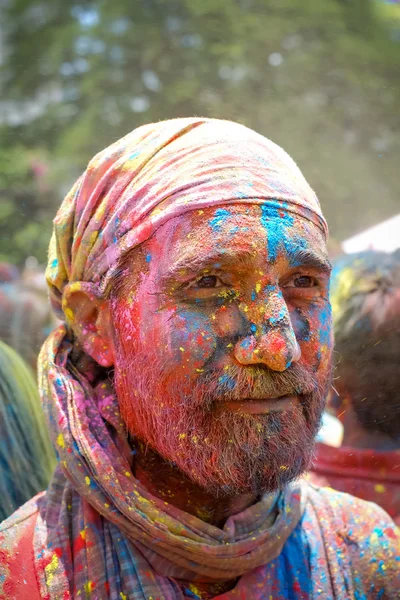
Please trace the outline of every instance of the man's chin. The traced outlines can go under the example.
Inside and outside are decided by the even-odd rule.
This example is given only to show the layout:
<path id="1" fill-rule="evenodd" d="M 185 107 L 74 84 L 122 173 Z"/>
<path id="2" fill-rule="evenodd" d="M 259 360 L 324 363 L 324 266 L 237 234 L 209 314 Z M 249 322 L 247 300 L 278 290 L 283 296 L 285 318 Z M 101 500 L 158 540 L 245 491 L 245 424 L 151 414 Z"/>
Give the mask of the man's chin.
<path id="1" fill-rule="evenodd" d="M 268 422 L 268 431 L 275 430 L 263 439 L 254 440 L 243 432 L 242 440 L 235 443 L 229 441 L 216 443 L 210 446 L 197 443 L 195 447 L 188 445 L 183 453 L 179 452 L 179 457 L 174 459 L 175 465 L 192 481 L 213 495 L 220 497 L 229 497 L 245 494 L 259 496 L 265 492 L 272 492 L 284 488 L 287 484 L 301 476 L 310 467 L 315 434 L 305 427 L 304 420 L 294 418 L 289 431 L 283 427 L 279 432 L 279 419 L 273 421 L 274 428 Z M 260 421 L 254 420 L 253 425 Z"/>
<path id="2" fill-rule="evenodd" d="M 284 489 L 289 483 L 297 479 L 309 468 L 311 460 L 311 451 L 308 456 L 304 456 L 299 460 L 298 455 L 296 458 L 296 464 L 292 466 L 281 465 L 286 468 L 276 468 L 272 469 L 262 466 L 256 467 L 249 472 L 247 477 L 243 477 L 237 478 L 221 477 L 220 473 L 214 472 L 210 472 L 209 468 L 205 469 L 207 476 L 203 476 L 203 469 L 200 467 L 197 472 L 189 471 L 184 467 L 180 469 L 192 482 L 202 488 L 211 495 L 215 497 L 233 497 L 250 494 L 253 496 L 258 497 L 265 493 L 269 493 Z M 241 472 L 245 472 L 245 466 Z M 236 463 L 235 467 L 237 470 L 238 466 Z"/>

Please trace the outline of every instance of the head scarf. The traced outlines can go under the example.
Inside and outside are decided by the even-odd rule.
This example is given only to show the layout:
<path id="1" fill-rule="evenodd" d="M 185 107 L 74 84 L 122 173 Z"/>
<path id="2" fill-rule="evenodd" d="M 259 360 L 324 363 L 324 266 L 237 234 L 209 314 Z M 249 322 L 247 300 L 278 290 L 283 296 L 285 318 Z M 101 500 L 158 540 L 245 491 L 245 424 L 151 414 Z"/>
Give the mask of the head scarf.
<path id="1" fill-rule="evenodd" d="M 257 204 L 267 206 L 282 217 L 282 210 L 298 214 L 316 224 L 327 236 L 327 226 L 315 194 L 292 159 L 279 146 L 244 126 L 232 122 L 210 119 L 188 118 L 172 120 L 140 127 L 95 156 L 62 204 L 55 219 L 46 275 L 54 308 L 61 318 L 62 298 L 71 284 L 82 282 L 96 294 L 101 290 L 121 255 L 145 241 L 165 222 L 188 211 L 205 207 L 232 204 Z"/>
<path id="2" fill-rule="evenodd" d="M 61 325 L 46 341 L 40 357 L 43 404 L 60 462 L 41 509 L 34 538 L 37 574 L 42 596 L 51 600 L 74 597 L 120 598 L 183 598 L 173 578 L 191 581 L 220 581 L 235 578 L 276 558 L 300 519 L 303 504 L 299 487 L 293 484 L 281 493 L 265 495 L 259 503 L 227 521 L 223 529 L 212 526 L 151 495 L 132 474 L 132 455 L 126 439 L 113 388 L 107 378 L 95 383 L 89 373 L 78 373 L 71 359 L 71 345 L 65 325 Z M 78 286 L 99 297 L 119 258 L 126 252 L 146 240 L 167 220 L 195 208 L 236 203 L 268 205 L 279 216 L 284 211 L 294 212 L 314 223 L 326 234 L 326 227 L 317 199 L 294 163 L 278 146 L 247 128 L 230 122 L 195 118 L 172 120 L 139 128 L 95 157 L 63 203 L 55 219 L 47 275 L 53 306 L 59 315 L 69 291 Z"/>

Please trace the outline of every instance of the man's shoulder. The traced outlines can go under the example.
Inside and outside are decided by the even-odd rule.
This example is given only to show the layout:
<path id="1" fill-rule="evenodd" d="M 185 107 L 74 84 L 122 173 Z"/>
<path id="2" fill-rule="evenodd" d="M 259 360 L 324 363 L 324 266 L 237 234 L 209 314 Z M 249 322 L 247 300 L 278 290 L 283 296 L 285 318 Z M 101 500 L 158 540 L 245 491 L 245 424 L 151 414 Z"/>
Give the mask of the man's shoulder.
<path id="1" fill-rule="evenodd" d="M 316 508 L 324 506 L 326 510 L 332 514 L 337 522 L 351 528 L 354 532 L 362 529 L 364 536 L 366 528 L 370 530 L 375 526 L 390 530 L 394 529 L 397 536 L 400 534 L 392 519 L 383 508 L 372 502 L 367 501 L 351 495 L 347 493 L 338 491 L 328 487 L 323 487 L 309 483 L 308 495 L 311 502 Z"/>
<path id="2" fill-rule="evenodd" d="M 400 530 L 388 514 L 379 506 L 375 504 L 336 490 L 310 485 L 308 492 L 309 500 L 314 509 L 321 530 L 326 542 L 337 548 L 338 552 L 343 551 L 346 556 L 353 575 L 357 573 L 361 576 L 364 588 L 368 590 L 377 589 L 381 585 L 386 594 L 388 590 L 396 595 L 383 597 L 395 598 L 400 597 Z"/>
<path id="3" fill-rule="evenodd" d="M 20 508 L 7 519 L 0 524 L 0 600 L 5 599 L 10 600 L 28 597 L 32 600 L 35 600 L 40 597 L 35 573 L 33 547 L 33 536 L 39 509 L 45 495 L 44 491 L 33 498 Z"/>

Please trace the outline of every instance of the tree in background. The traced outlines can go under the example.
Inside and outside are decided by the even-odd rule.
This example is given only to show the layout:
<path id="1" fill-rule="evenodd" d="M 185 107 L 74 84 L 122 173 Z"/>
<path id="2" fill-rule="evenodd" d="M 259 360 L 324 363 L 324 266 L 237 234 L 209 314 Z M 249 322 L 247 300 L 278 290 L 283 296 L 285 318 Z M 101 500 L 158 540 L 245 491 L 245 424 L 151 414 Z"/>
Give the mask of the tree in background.
<path id="1" fill-rule="evenodd" d="M 3 1 L 2 30 L 4 57 L 0 80 L 6 100 L 0 107 L 6 134 L 0 141 L 0 156 L 7 156 L 9 139 L 14 150 L 35 155 L 38 148 L 52 158 L 46 178 L 54 193 L 38 195 L 33 176 L 29 210 L 19 217 L 20 236 L 32 219 L 44 224 L 52 218 L 62 196 L 95 152 L 144 122 L 179 116 L 204 115 L 237 120 L 273 139 L 294 156 L 319 196 L 334 236 L 340 239 L 398 212 L 399 113 L 400 87 L 400 44 L 390 28 L 387 5 L 360 0 L 136 0 L 89 1 L 39 0 Z M 38 246 L 35 254 L 43 261 L 43 248 Z M 10 245 L 10 256 L 20 252 Z M 42 244 L 48 230 L 37 240 Z"/>
<path id="2" fill-rule="evenodd" d="M 10 128 L 0 126 L 0 260 L 22 265 L 26 257 L 36 255 L 43 261 L 46 256 L 48 243 L 51 230 L 51 221 L 53 217 L 49 213 L 58 195 L 46 181 L 48 168 L 45 152 L 38 149 L 32 150 L 25 147 L 22 142 L 13 141 Z"/>

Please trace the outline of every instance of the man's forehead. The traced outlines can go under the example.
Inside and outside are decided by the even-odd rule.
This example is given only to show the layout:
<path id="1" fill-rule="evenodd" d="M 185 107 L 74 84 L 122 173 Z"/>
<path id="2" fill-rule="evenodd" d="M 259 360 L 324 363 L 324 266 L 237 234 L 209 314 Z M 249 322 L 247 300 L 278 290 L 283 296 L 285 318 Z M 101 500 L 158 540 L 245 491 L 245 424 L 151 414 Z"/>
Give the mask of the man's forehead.
<path id="1" fill-rule="evenodd" d="M 149 252 L 155 251 L 158 260 L 163 271 L 168 270 L 175 265 L 184 267 L 192 263 L 194 267 L 199 262 L 232 262 L 236 260 L 246 263 L 272 261 L 268 255 L 268 239 L 272 234 L 265 222 L 261 207 L 257 205 L 237 206 L 208 208 L 187 213 L 166 223 L 155 235 Z M 328 260 L 324 236 L 316 225 L 299 216 L 291 219 L 289 225 L 282 231 L 281 216 L 277 217 L 281 232 L 291 244 L 282 244 L 281 252 L 290 262 L 312 254 L 329 269 L 330 265 Z M 273 216 L 268 222 L 273 226 Z"/>

